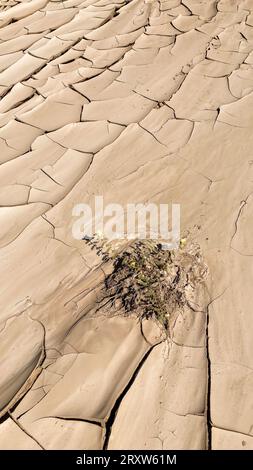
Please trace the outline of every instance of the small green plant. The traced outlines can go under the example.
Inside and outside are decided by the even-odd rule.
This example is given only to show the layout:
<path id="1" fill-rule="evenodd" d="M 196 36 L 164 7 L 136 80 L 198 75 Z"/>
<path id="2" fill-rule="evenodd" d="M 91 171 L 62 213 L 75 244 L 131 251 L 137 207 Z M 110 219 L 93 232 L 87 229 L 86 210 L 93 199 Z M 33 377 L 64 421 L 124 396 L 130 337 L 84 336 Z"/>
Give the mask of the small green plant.
<path id="1" fill-rule="evenodd" d="M 151 240 L 135 241 L 124 251 L 116 256 L 113 263 L 113 271 L 105 279 L 104 299 L 111 312 L 116 308 L 124 311 L 126 315 L 134 313 L 140 318 L 151 318 L 159 321 L 165 329 L 168 329 L 169 319 L 171 313 L 176 309 L 182 309 L 187 302 L 185 287 L 189 283 L 194 272 L 193 266 L 196 264 L 196 259 L 191 255 L 188 254 L 184 255 L 180 250 L 180 255 L 168 250 L 163 250 L 161 245 Z"/>

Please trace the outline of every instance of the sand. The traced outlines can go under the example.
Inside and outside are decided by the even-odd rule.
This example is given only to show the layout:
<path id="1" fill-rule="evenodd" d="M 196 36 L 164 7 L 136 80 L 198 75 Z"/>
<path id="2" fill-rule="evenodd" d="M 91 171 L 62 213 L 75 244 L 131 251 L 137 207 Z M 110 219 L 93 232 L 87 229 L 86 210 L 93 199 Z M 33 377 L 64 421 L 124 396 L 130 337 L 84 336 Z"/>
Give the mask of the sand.
<path id="1" fill-rule="evenodd" d="M 253 121 L 253 0 L 130 0 L 54 0 L 0 1 L 0 261 L 1 294 L 0 299 L 0 449 L 253 449 L 252 233 Z M 121 309 L 116 316 L 96 314 L 97 297 L 109 267 L 89 244 L 72 237 L 72 208 L 79 203 L 92 204 L 95 195 L 103 195 L 105 204 L 112 202 L 124 205 L 131 202 L 177 203 L 181 205 L 181 235 L 186 241 L 186 248 L 197 244 L 208 268 L 208 277 L 194 297 L 196 307 L 173 312 L 169 335 L 165 338 L 158 324 L 151 319 L 140 322 L 134 315 L 126 318 Z"/>

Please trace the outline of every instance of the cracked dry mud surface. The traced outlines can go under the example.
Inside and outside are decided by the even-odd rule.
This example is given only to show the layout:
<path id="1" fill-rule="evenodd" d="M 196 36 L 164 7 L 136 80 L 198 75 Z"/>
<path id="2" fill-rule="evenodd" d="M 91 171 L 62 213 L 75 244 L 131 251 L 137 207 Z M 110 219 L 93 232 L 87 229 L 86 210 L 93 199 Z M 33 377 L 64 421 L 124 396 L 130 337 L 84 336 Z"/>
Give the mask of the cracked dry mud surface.
<path id="1" fill-rule="evenodd" d="M 0 302 L 0 449 L 253 449 L 252 243 L 253 141 L 253 0 L 130 0 L 72 0 L 58 1 L 38 0 L 1 1 L 0 6 L 0 260 L 1 291 Z M 156 321 L 121 315 L 92 315 L 109 266 L 83 241 L 74 240 L 71 233 L 73 205 L 82 202 L 91 203 L 95 194 L 104 195 L 105 203 L 114 202 L 124 205 L 129 202 L 179 203 L 181 207 L 181 230 L 188 243 L 199 245 L 209 272 L 204 284 L 194 291 L 194 305 L 175 310 L 170 320 L 170 334 L 164 337 Z"/>

